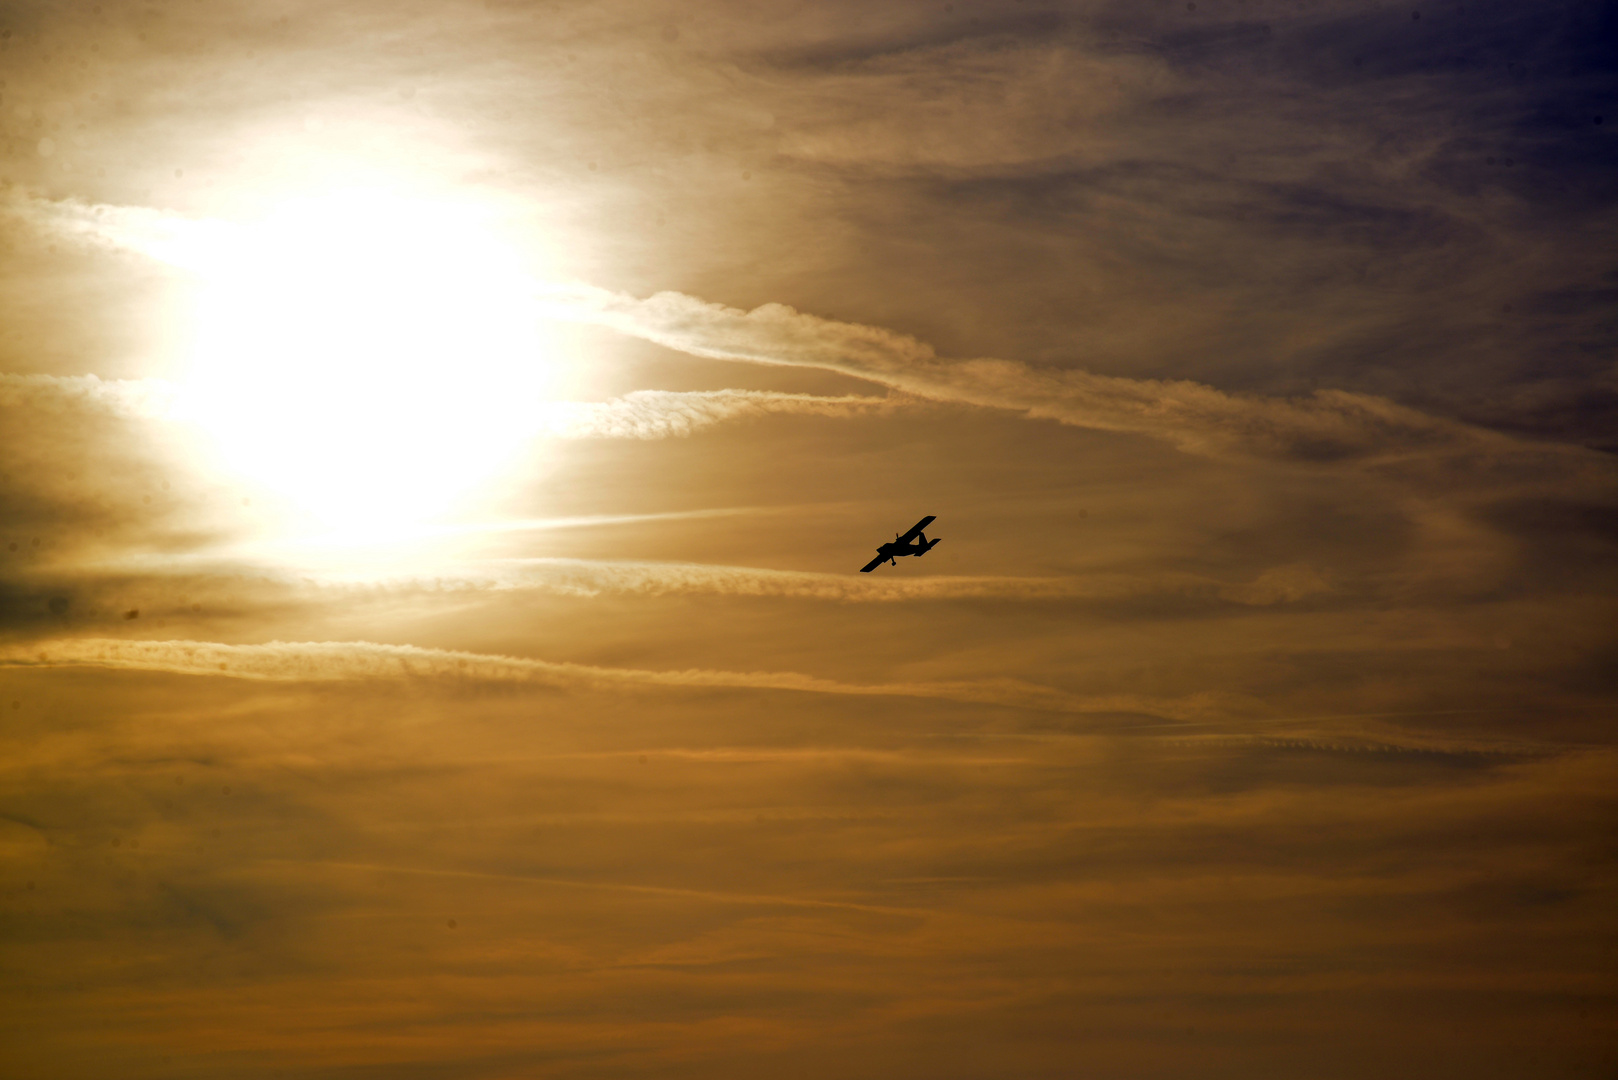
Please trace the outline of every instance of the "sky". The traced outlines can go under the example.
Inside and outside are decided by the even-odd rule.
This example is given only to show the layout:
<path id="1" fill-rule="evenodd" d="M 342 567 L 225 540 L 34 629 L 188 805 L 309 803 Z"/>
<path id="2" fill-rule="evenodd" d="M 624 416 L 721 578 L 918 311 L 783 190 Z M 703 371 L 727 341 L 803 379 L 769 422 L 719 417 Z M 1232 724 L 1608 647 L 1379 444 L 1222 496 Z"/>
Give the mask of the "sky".
<path id="1" fill-rule="evenodd" d="M 0 1072 L 33 1078 L 702 1078 L 1604 1078 L 1618 1076 L 1618 5 L 1580 0 L 1293 0 L 906 2 L 0 0 Z M 877 545 L 929 514 L 936 551 L 860 573 Z"/>

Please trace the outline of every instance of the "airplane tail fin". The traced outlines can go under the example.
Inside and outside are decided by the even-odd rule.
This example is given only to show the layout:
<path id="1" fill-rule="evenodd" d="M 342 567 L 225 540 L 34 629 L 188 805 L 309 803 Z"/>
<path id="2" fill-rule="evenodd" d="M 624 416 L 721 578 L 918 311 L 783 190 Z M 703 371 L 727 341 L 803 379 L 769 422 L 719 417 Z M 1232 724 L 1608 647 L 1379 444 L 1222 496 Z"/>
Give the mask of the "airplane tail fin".
<path id="1" fill-rule="evenodd" d="M 922 548 L 920 554 L 925 554 L 938 544 L 942 538 L 935 538 L 931 540 L 927 540 L 924 535 L 921 536 L 922 544 Z"/>

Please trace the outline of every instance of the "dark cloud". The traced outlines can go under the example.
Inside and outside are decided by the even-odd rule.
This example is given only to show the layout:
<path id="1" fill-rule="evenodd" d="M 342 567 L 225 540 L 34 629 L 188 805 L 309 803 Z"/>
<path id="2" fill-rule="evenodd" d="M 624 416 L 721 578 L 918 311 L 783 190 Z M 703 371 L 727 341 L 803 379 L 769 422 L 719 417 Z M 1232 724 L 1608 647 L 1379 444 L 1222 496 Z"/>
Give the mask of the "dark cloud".
<path id="1" fill-rule="evenodd" d="M 1500 313 L 1532 306 L 1532 293 L 1589 290 L 1611 270 L 1600 246 L 1610 147 L 1582 100 L 1611 93 L 1611 74 L 1591 45 L 1610 36 L 1610 14 L 1597 4 L 1536 6 L 1477 5 L 1412 22 L 1404 12 L 1347 5 L 1258 19 L 1233 7 L 1187 15 L 1118 7 L 1090 22 L 1074 11 L 1067 32 L 1005 32 L 860 50 L 860 63 L 801 78 L 822 97 L 844 103 L 863 127 L 787 144 L 821 167 L 904 169 L 911 176 L 848 201 L 874 239 L 876 265 L 930 250 L 929 289 L 981 305 L 982 284 L 950 280 L 962 261 L 1026 267 L 996 299 L 997 310 L 1038 312 L 1037 319 L 996 319 L 969 305 L 956 319 L 918 312 L 884 313 L 885 321 L 917 326 L 954 353 L 1012 354 L 1121 373 L 1181 374 L 1217 370 L 1226 387 L 1293 391 L 1327 385 L 1386 394 L 1425 408 L 1543 435 L 1600 440 L 1603 422 L 1569 427 L 1542 413 L 1544 399 L 1584 396 L 1557 375 L 1611 349 L 1598 299 L 1530 329 Z M 1325 322 L 1334 332 L 1294 346 L 1301 323 Z M 857 102 L 881 95 L 888 119 L 857 112 Z M 923 114 L 900 120 L 910 94 L 928 103 Z M 1510 401 L 1537 395 L 1540 407 L 1517 416 Z M 974 108 L 994 109 L 999 125 L 975 123 Z M 1175 320 L 1143 320 L 1143 311 L 1167 309 Z M 1532 56 L 1539 78 L 1514 77 Z M 1174 332 L 1198 327 L 1196 342 Z"/>

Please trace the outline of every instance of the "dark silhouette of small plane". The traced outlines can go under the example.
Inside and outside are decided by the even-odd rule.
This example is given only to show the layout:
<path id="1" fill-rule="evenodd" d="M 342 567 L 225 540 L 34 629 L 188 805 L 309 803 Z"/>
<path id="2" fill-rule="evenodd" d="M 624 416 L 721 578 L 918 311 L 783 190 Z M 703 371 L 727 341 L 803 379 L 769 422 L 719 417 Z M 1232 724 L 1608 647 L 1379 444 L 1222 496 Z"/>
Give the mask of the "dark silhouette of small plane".
<path id="1" fill-rule="evenodd" d="M 935 520 L 935 516 L 929 514 L 903 535 L 896 534 L 895 541 L 882 544 L 877 550 L 877 556 L 861 569 L 861 572 L 871 572 L 885 561 L 896 565 L 895 557 L 924 555 L 940 542 L 941 537 L 929 541 L 925 536 L 923 530 Z"/>

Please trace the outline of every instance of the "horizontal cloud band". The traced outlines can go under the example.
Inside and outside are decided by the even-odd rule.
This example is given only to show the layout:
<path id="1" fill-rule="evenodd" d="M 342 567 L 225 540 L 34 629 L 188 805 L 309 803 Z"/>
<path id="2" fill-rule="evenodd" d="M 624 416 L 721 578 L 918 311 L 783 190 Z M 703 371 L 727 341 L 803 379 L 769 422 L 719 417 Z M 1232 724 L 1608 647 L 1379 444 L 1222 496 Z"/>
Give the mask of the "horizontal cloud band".
<path id="1" fill-rule="evenodd" d="M 891 603 L 932 600 L 1111 601 L 1150 596 L 1175 596 L 1259 607 L 1298 601 L 1332 591 L 1329 583 L 1307 564 L 1289 564 L 1268 569 L 1251 581 L 1227 582 L 1187 573 L 1144 575 L 1104 573 L 1067 577 L 946 576 L 893 578 L 692 563 L 630 562 L 545 558 L 516 560 L 398 584 L 444 590 L 493 590 L 530 589 L 566 595 L 591 596 L 603 594 L 692 595 L 804 599 L 851 603 Z"/>
<path id="2" fill-rule="evenodd" d="M 133 418 L 160 419 L 174 415 L 181 392 L 179 384 L 159 379 L 104 380 L 94 375 L 73 376 L 0 374 L 0 408 L 20 408 L 43 414 L 66 411 L 102 413 Z"/>
<path id="3" fill-rule="evenodd" d="M 564 439 L 608 438 L 655 439 L 684 436 L 725 421 L 780 414 L 838 417 L 889 413 L 912 402 L 903 397 L 826 396 L 732 389 L 709 391 L 638 391 L 603 402 L 551 402 L 535 403 L 534 433 Z M 96 412 L 138 419 L 172 419 L 184 416 L 185 389 L 182 384 L 160 379 L 103 380 L 97 376 L 16 375 L 0 373 L 0 408 L 25 408 L 40 414 L 63 411 Z"/>
<path id="4" fill-rule="evenodd" d="M 670 671 L 606 668 L 569 663 L 366 642 L 272 642 L 254 646 L 195 641 L 138 641 L 82 637 L 0 649 L 0 666 L 21 667 L 83 666 L 281 682 L 383 680 L 516 683 L 559 690 L 625 690 L 665 688 L 769 690 L 838 695 L 928 698 L 1079 714 L 1141 713 L 1185 721 L 1224 712 L 1234 703 L 1227 695 L 1201 694 L 1175 699 L 1149 699 L 1131 695 L 1086 697 L 1018 680 L 852 684 L 791 672 L 737 672 L 697 669 Z"/>
<path id="5" fill-rule="evenodd" d="M 602 403 L 556 402 L 541 406 L 541 431 L 559 438 L 620 438 L 653 439 L 688 435 L 695 431 L 728 420 L 775 414 L 790 414 L 837 417 L 890 412 L 906 403 L 904 399 L 851 396 L 833 397 L 731 389 L 698 392 L 638 391 Z"/>
<path id="6" fill-rule="evenodd" d="M 1521 740 L 1442 738 L 1390 726 L 1386 721 L 1416 714 L 1371 714 L 1331 717 L 1265 718 L 1256 702 L 1233 693 L 1205 692 L 1170 699 L 1128 694 L 1084 696 L 1018 680 L 852 684 L 791 672 L 743 672 L 697 669 L 666 671 L 614 668 L 369 642 L 271 642 L 254 646 L 199 641 L 141 641 L 83 638 L 0 647 L 0 668 L 87 667 L 273 682 L 401 682 L 423 684 L 503 683 L 553 690 L 635 692 L 684 689 L 732 689 L 875 697 L 909 697 L 1091 716 L 1147 716 L 1201 728 L 1200 733 L 1180 728 L 1161 733 L 1158 738 L 1197 747 L 1225 743 L 1321 751 L 1533 755 L 1590 748 Z M 1062 738 L 1075 733 L 1018 734 L 967 732 L 964 738 Z"/>

